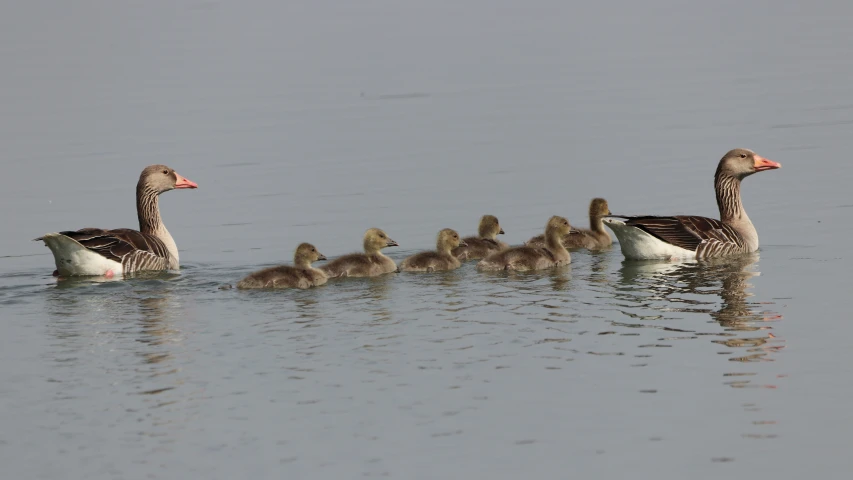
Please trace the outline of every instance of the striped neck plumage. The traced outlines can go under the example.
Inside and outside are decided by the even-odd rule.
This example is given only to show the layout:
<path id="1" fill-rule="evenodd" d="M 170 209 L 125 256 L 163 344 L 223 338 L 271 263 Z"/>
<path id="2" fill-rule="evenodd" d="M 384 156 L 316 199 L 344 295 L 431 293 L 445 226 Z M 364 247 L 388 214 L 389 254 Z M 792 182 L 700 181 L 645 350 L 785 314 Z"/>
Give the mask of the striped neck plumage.
<path id="1" fill-rule="evenodd" d="M 719 173 L 715 178 L 715 190 L 717 202 L 720 214 L 720 220 L 725 223 L 734 224 L 738 223 L 744 220 L 749 221 L 742 203 L 740 190 L 741 184 L 741 180 L 726 173 Z"/>
<path id="2" fill-rule="evenodd" d="M 137 210 L 140 230 L 142 233 L 155 234 L 159 232 L 163 227 L 159 209 L 159 192 L 144 184 L 140 183 L 137 187 Z"/>

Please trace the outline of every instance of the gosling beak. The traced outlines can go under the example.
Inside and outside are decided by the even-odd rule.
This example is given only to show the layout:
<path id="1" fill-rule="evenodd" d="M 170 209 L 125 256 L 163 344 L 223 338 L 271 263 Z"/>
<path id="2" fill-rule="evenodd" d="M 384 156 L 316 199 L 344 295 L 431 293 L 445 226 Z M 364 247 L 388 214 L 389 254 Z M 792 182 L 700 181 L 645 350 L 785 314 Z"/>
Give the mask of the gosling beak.
<path id="1" fill-rule="evenodd" d="M 768 170 L 781 168 L 781 164 L 762 157 L 758 155 L 754 155 L 754 170 L 757 172 Z"/>
<path id="2" fill-rule="evenodd" d="M 327 260 L 327 257 L 321 253 L 318 252 L 318 259 L 316 260 L 320 261 Z"/>
<path id="3" fill-rule="evenodd" d="M 469 246 L 468 245 L 465 241 L 460 239 L 459 246 L 465 247 Z"/>
<path id="4" fill-rule="evenodd" d="M 388 238 L 386 245 L 388 247 L 399 246 L 397 242 L 392 239 Z"/>
<path id="5" fill-rule="evenodd" d="M 175 189 L 181 189 L 188 188 L 193 189 L 198 188 L 198 185 L 194 182 L 186 178 L 175 172 L 176 178 Z"/>
<path id="6" fill-rule="evenodd" d="M 571 227 L 569 233 L 572 234 L 582 234 L 582 232 L 580 230 L 576 229 L 573 227 Z"/>
<path id="7" fill-rule="evenodd" d="M 499 234 L 505 234 L 504 230 L 501 227 L 498 233 Z"/>

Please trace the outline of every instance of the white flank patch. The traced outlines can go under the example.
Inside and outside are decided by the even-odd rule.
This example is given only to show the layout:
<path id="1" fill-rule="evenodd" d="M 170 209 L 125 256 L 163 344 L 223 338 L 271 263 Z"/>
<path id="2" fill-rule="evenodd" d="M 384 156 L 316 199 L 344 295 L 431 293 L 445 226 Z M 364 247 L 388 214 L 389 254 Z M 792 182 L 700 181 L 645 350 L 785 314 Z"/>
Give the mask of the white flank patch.
<path id="1" fill-rule="evenodd" d="M 110 270 L 117 276 L 123 273 L 122 265 L 87 249 L 78 242 L 66 236 L 56 233 L 51 233 L 43 236 L 43 241 L 53 254 L 58 272 L 62 276 L 84 276 L 103 275 Z"/>
<path id="2" fill-rule="evenodd" d="M 627 225 L 623 222 L 612 218 L 604 218 L 602 222 L 610 228 L 618 239 L 623 254 L 627 259 L 638 260 L 672 260 L 695 259 L 697 253 L 665 242 L 638 228 Z"/>

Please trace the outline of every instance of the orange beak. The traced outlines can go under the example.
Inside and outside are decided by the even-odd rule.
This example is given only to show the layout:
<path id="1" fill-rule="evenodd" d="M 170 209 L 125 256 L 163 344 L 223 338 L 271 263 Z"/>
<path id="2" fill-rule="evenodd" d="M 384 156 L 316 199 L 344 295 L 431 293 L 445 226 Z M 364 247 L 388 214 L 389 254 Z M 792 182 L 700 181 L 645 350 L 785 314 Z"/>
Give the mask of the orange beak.
<path id="1" fill-rule="evenodd" d="M 781 168 L 781 164 L 762 157 L 758 155 L 754 155 L 754 168 L 756 172 Z"/>
<path id="2" fill-rule="evenodd" d="M 175 172 L 177 180 L 175 186 L 176 189 L 181 189 L 188 188 L 193 189 L 198 188 L 198 185 L 194 182 L 186 178 Z"/>

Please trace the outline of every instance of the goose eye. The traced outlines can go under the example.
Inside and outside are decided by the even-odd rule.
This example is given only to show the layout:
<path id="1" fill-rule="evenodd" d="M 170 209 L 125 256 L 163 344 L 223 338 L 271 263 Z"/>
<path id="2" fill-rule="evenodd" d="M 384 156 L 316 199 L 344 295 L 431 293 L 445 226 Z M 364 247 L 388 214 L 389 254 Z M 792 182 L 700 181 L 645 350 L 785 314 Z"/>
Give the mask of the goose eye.
<path id="1" fill-rule="evenodd" d="M 740 154 L 741 159 L 742 158 L 746 158 L 746 154 L 745 153 L 741 153 L 743 154 Z"/>
<path id="2" fill-rule="evenodd" d="M 168 174 L 168 170 L 163 170 L 163 174 L 167 174 L 166 175 Z"/>

